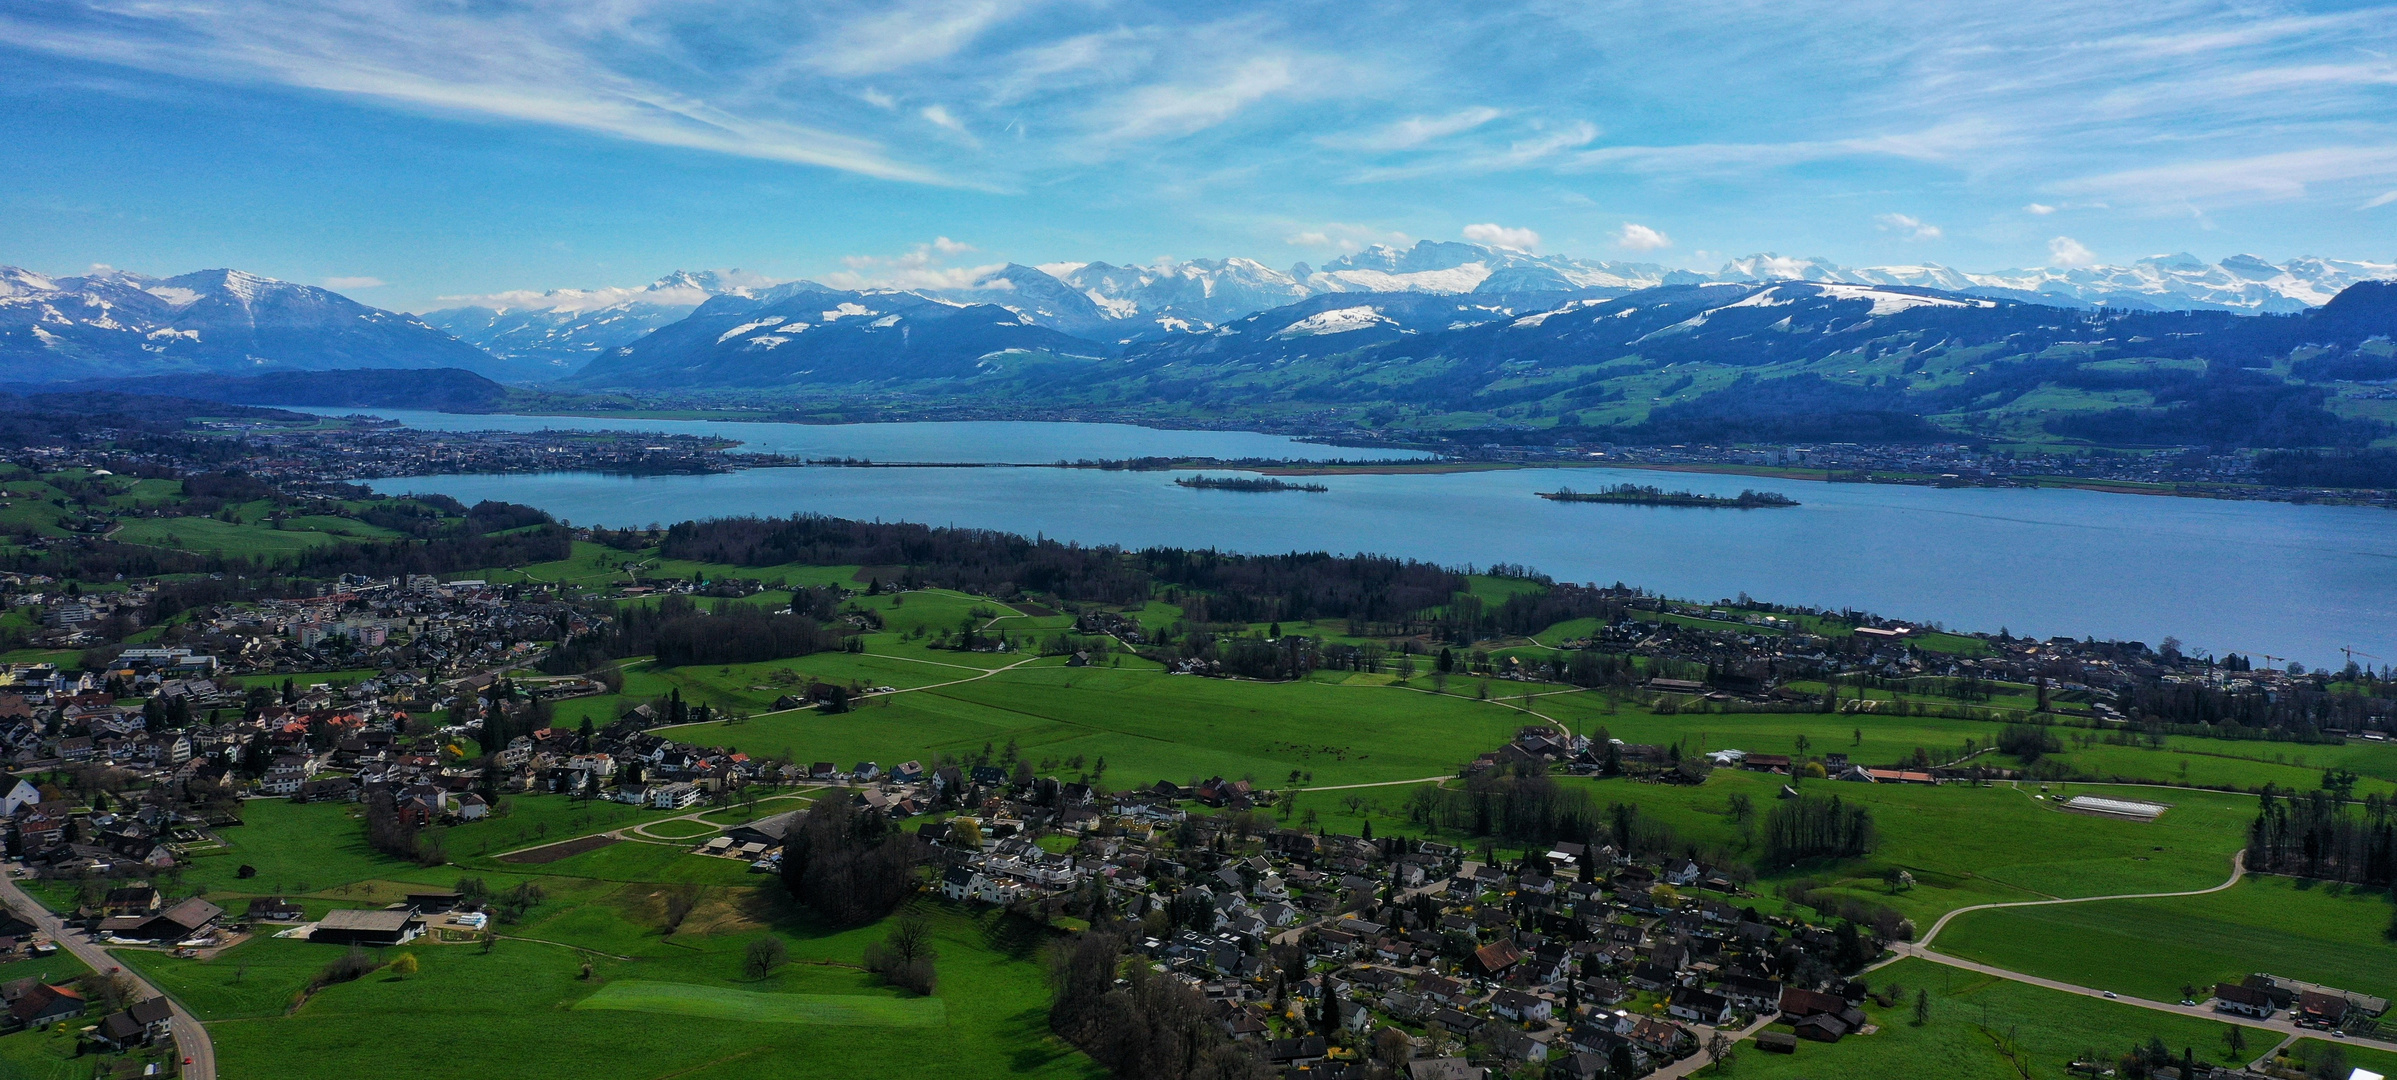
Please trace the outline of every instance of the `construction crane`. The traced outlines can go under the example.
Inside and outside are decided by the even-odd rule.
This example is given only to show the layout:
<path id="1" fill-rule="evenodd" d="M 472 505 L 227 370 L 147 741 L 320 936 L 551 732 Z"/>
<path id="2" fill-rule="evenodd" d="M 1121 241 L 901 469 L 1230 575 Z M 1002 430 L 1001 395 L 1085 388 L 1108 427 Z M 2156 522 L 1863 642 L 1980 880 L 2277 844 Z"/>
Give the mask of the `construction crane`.
<path id="1" fill-rule="evenodd" d="M 2351 666 L 2355 658 L 2359 656 L 2371 659 L 2382 659 L 2376 655 L 2358 651 L 2348 647 L 2342 647 L 2340 651 L 2345 655 Z"/>

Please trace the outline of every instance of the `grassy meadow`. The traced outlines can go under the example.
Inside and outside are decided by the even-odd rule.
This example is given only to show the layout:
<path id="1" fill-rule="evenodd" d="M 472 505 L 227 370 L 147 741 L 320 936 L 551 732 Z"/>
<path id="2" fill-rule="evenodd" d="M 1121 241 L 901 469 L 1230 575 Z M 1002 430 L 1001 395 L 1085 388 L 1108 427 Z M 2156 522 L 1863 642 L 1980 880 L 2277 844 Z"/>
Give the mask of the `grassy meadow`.
<path id="1" fill-rule="evenodd" d="M 1935 939 L 1939 951 L 2003 968 L 2155 1000 L 2179 1000 L 2186 985 L 2209 991 L 2213 984 L 2263 972 L 2303 978 L 2385 997 L 2397 997 L 2397 946 L 2383 935 L 2392 922 L 2392 904 L 2384 893 L 2276 877 L 2250 877 L 2233 889 L 2211 895 L 1985 911 L 1960 916 Z"/>
<path id="2" fill-rule="evenodd" d="M 1874 987 L 1900 986 L 1899 1003 L 1887 1008 L 1868 1003 L 1865 1009 L 1879 1030 L 1830 1044 L 1801 1041 L 1794 1055 L 1764 1053 L 1751 1042 L 1743 1043 L 1726 1075 L 1744 1080 L 1772 1080 L 1837 1077 L 1847 1080 L 1914 1080 L 1932 1076 L 1961 1080 L 2020 1080 L 2024 1077 L 2062 1077 L 2073 1061 L 2092 1051 L 2104 1056 L 2111 1068 L 2112 1058 L 2155 1037 L 2176 1053 L 2188 1047 L 2202 1060 L 2225 1061 L 2230 1025 L 2054 991 L 1908 958 L 1871 975 Z M 2269 1047 L 2276 1041 L 2268 1032 L 2249 1028 L 2245 1043 L 2251 1048 Z M 1928 1021 L 1917 1027 L 1914 1004 L 1918 990 L 1929 992 Z"/>

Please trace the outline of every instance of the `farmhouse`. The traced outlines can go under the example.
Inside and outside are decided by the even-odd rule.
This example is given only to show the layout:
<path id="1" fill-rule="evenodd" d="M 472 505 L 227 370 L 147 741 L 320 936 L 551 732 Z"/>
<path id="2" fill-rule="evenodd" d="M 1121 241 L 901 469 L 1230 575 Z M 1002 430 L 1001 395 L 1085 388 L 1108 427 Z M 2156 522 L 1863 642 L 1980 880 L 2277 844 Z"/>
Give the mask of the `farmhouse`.
<path id="1" fill-rule="evenodd" d="M 2215 991 L 2215 1007 L 2217 1011 L 2263 1019 L 2269 1019 L 2276 1010 L 2272 996 L 2261 990 L 2251 987 L 2227 982 L 2217 984 Z"/>
<path id="2" fill-rule="evenodd" d="M 339 909 L 328 913 L 309 934 L 310 942 L 375 946 L 400 945 L 412 940 L 423 931 L 423 922 L 412 909 Z"/>

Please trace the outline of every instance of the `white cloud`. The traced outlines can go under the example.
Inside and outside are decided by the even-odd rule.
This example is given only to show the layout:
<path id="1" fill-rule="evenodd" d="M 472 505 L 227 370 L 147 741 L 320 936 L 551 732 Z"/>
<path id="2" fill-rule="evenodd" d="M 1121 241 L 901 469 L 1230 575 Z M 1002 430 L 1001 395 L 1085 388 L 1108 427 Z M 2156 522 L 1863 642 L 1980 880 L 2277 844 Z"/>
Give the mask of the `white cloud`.
<path id="1" fill-rule="evenodd" d="M 1491 223 L 1466 225 L 1461 232 L 1465 240 L 1480 244 L 1529 252 L 1538 248 L 1540 237 L 1536 231 L 1526 228 L 1511 228 Z"/>
<path id="2" fill-rule="evenodd" d="M 1368 226 L 1335 222 L 1292 232 L 1284 237 L 1284 242 L 1291 246 L 1335 249 L 1344 253 L 1357 252 L 1371 244 L 1408 245 L 1414 238 L 1404 232 L 1380 229 Z"/>
<path id="3" fill-rule="evenodd" d="M 1112 142 L 1139 141 L 1185 136 L 1224 123 L 1250 105 L 1297 85 L 1293 62 L 1285 56 L 1257 57 L 1199 81 L 1152 85 L 1138 89 L 1094 113 L 1099 136 Z"/>
<path id="4" fill-rule="evenodd" d="M 388 283 L 383 280 L 372 276 L 335 276 L 324 279 L 324 287 L 338 291 L 342 290 L 363 289 L 382 287 Z"/>
<path id="5" fill-rule="evenodd" d="M 812 65 L 827 73 L 843 76 L 878 74 L 947 59 L 974 42 L 984 31 L 1021 10 L 1022 5 L 1004 0 L 933 0 L 929 2 L 905 3 L 841 24 L 813 52 Z"/>
<path id="6" fill-rule="evenodd" d="M 2384 180 L 2397 175 L 2397 143 L 2376 146 L 2358 145 L 2333 146 L 2247 157 L 2189 161 L 2098 175 L 2054 185 L 2055 190 L 2068 194 L 2095 195 L 2175 215 L 2195 209 L 2298 199 L 2308 195 L 2310 185 Z"/>
<path id="7" fill-rule="evenodd" d="M 951 257 L 975 250 L 972 246 L 942 236 L 895 256 L 853 255 L 840 259 L 846 269 L 821 276 L 821 282 L 839 288 L 957 289 L 978 288 L 1010 288 L 1009 283 L 985 281 L 1005 267 L 1005 263 L 961 267 L 946 265 Z"/>
<path id="8" fill-rule="evenodd" d="M 1484 106 L 1476 106 L 1437 116 L 1412 116 L 1371 131 L 1325 137 L 1317 141 L 1324 145 L 1337 148 L 1373 151 L 1387 151 L 1408 149 L 1478 128 L 1501 116 L 1501 110 Z"/>
<path id="9" fill-rule="evenodd" d="M 2051 239 L 2048 244 L 2051 265 L 2067 268 L 2087 267 L 2098 261 L 2092 251 L 2078 241 L 2066 236 L 2058 236 Z"/>
<path id="10" fill-rule="evenodd" d="M 943 106 L 934 104 L 920 110 L 920 116 L 938 126 L 960 134 L 967 134 L 965 126 Z"/>
<path id="11" fill-rule="evenodd" d="M 418 0 L 322 0 L 308 5 L 256 0 L 222 0 L 216 3 L 142 7 L 137 14 L 109 11 L 99 18 L 38 21 L 0 13 L 0 38 L 22 47 L 146 70 L 227 82 L 268 82 L 452 114 L 544 124 L 650 144 L 825 167 L 907 182 L 952 183 L 935 171 L 893 159 L 878 141 L 789 120 L 739 101 L 719 106 L 719 94 L 691 91 L 626 69 L 662 70 L 668 65 L 623 63 L 616 51 L 654 52 L 662 46 L 645 22 L 656 14 L 641 0 L 599 6 L 578 18 Z"/>
<path id="12" fill-rule="evenodd" d="M 2025 212 L 2038 216 L 2046 216 L 2054 213 L 2058 208 L 2053 205 L 2034 202 L 2028 204 L 2023 208 Z"/>
<path id="13" fill-rule="evenodd" d="M 1944 232 L 1937 226 L 1928 224 L 1910 215 L 1895 213 L 1885 213 L 1876 218 L 1879 228 L 1885 231 L 1897 231 L 1907 234 L 1908 239 L 1921 240 L 1940 239 Z"/>
<path id="14" fill-rule="evenodd" d="M 1666 234 L 1649 226 L 1625 221 L 1614 237 L 1615 245 L 1628 251 L 1643 252 L 1658 250 L 1672 246 L 1672 242 Z"/>
<path id="15" fill-rule="evenodd" d="M 2374 197 L 2363 204 L 2357 209 L 2373 209 L 2393 203 L 2397 203 L 2397 190 L 2393 190 Z"/>

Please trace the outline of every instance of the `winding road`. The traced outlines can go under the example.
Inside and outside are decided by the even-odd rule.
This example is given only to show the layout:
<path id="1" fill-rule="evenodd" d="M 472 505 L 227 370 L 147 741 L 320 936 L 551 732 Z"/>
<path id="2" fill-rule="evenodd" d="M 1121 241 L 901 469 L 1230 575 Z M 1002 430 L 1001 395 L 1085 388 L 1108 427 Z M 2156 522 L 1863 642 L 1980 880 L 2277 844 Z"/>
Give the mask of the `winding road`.
<path id="1" fill-rule="evenodd" d="M 43 932 L 97 973 L 119 973 L 130 979 L 144 996 L 163 996 L 168 1001 L 172 1017 L 171 1030 L 179 1055 L 190 1062 L 181 1068 L 184 1080 L 216 1080 L 216 1061 L 212 1039 L 202 1023 L 178 1001 L 157 988 L 136 971 L 124 965 L 95 942 L 65 926 L 62 920 L 23 891 L 13 878 L 0 876 L 0 897 L 34 922 Z"/>
<path id="2" fill-rule="evenodd" d="M 2283 1018 L 2264 1020 L 2218 1012 L 2203 1002 L 2193 1005 L 2148 1000 L 2004 969 L 1933 951 L 1929 945 L 1949 922 L 1961 915 L 1982 910 L 2209 895 L 2233 888 L 2247 875 L 2243 851 L 2234 856 L 2232 873 L 2224 883 L 2203 889 L 2159 893 L 2127 894 L 1985 904 L 1959 908 L 1942 915 L 1918 941 L 1893 943 L 1892 955 L 1865 969 L 1869 972 L 1911 957 L 1950 967 L 2071 994 L 2114 1001 L 2120 1004 L 2271 1031 L 2288 1040 L 2303 1038 L 2330 1039 L 2330 1032 L 2303 1027 Z M 2376 1049 L 2397 1051 L 2397 1041 L 2349 1036 L 2342 1041 Z"/>

